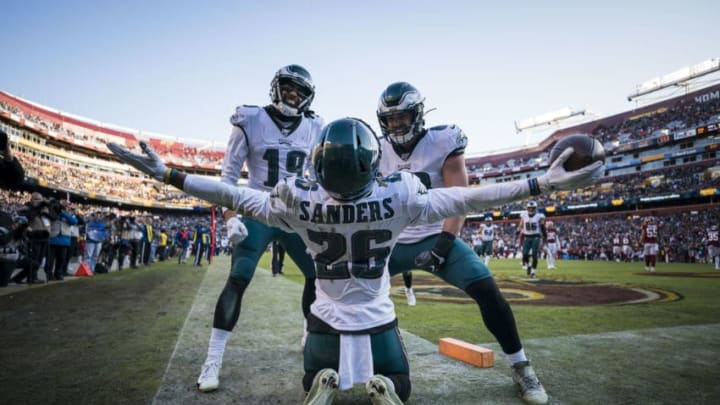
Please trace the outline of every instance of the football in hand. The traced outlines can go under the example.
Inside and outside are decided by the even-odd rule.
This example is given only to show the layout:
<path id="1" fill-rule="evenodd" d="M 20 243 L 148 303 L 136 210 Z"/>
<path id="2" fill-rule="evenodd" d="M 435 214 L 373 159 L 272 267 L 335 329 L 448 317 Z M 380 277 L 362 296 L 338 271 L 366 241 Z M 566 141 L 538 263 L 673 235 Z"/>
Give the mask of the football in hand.
<path id="1" fill-rule="evenodd" d="M 605 151 L 601 143 L 588 135 L 582 134 L 575 134 L 561 139 L 552 147 L 549 158 L 550 166 L 566 148 L 571 147 L 575 150 L 562 167 L 567 171 L 574 171 L 598 161 L 605 161 Z"/>

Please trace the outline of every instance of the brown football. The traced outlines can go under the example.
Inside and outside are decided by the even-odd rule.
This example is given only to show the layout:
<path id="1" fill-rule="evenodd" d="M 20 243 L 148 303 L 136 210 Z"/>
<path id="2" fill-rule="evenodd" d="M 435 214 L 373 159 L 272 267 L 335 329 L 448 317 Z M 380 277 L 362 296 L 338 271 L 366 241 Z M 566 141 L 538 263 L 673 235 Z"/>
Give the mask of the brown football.
<path id="1" fill-rule="evenodd" d="M 563 167 L 568 171 L 573 171 L 594 163 L 596 161 L 605 161 L 605 150 L 601 143 L 588 135 L 582 134 L 576 134 L 559 139 L 550 151 L 549 162 L 550 166 L 566 148 L 573 147 L 574 152 L 564 164 Z"/>

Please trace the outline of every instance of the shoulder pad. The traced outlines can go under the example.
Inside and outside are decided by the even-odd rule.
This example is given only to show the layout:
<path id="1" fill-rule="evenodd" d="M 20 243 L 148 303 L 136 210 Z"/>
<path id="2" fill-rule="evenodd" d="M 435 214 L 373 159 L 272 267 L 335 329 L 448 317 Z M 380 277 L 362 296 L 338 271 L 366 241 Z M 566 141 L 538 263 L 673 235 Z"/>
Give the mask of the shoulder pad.
<path id="1" fill-rule="evenodd" d="M 230 123 L 235 126 L 241 126 L 245 122 L 247 118 L 257 115 L 260 111 L 261 107 L 253 105 L 244 105 L 236 107 L 234 114 L 230 118 Z"/>
<path id="2" fill-rule="evenodd" d="M 463 150 L 467 145 L 467 137 L 460 127 L 454 125 L 441 125 L 432 127 L 427 130 L 432 133 L 437 142 L 442 142 L 443 145 L 447 140 L 448 147 L 454 151 Z"/>

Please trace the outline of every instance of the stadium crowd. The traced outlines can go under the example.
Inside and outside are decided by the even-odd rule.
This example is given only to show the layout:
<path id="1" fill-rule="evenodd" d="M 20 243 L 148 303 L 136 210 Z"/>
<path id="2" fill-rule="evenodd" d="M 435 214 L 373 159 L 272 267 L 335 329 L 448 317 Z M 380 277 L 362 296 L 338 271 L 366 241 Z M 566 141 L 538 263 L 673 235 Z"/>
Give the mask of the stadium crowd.
<path id="1" fill-rule="evenodd" d="M 571 216 L 555 216 L 547 218 L 553 221 L 560 241 L 559 258 L 569 260 L 604 260 L 643 261 L 643 250 L 641 240 L 641 225 L 647 216 L 623 213 L 614 214 Z M 697 210 L 687 209 L 679 212 L 665 213 L 653 213 L 660 225 L 659 243 L 660 249 L 660 259 L 664 262 L 700 263 L 709 263 L 707 253 L 707 231 L 711 226 L 720 224 L 720 209 Z M 519 238 L 516 221 L 501 220 L 494 222 L 497 227 L 494 249 L 494 258 L 515 258 L 519 251 Z M 632 254 L 620 257 L 613 256 L 612 250 L 614 237 L 628 238 Z M 467 221 L 462 233 L 464 241 L 472 245 L 472 235 L 477 232 L 479 223 Z"/>
<path id="2" fill-rule="evenodd" d="M 593 131 L 593 135 L 604 144 L 615 143 L 619 145 L 625 143 L 638 141 L 643 139 L 665 135 L 667 131 L 673 131 L 696 127 L 713 123 L 720 121 L 720 100 L 715 100 L 704 103 L 698 103 L 685 99 L 680 99 L 673 105 L 666 107 L 638 116 L 631 117 L 609 126 L 600 125 Z"/>
<path id="3" fill-rule="evenodd" d="M 0 100 L 0 111 L 5 111 L 21 118 L 55 134 L 57 138 L 75 145 L 93 149 L 106 155 L 108 154 L 105 145 L 107 141 L 107 135 L 101 131 L 73 126 L 74 130 L 66 122 L 60 122 L 49 116 L 41 116 L 42 112 L 40 109 L 27 110 L 7 102 Z M 154 138 L 146 138 L 166 161 L 179 166 L 190 167 L 196 166 L 205 167 L 215 167 L 221 164 L 224 155 L 223 151 L 195 147 L 172 141 L 166 141 Z"/>
<path id="4" fill-rule="evenodd" d="M 150 179 L 114 173 L 97 168 L 93 169 L 81 167 L 73 167 L 70 171 L 68 165 L 33 156 L 27 153 L 16 152 L 17 156 L 21 159 L 26 170 L 27 176 L 46 181 L 53 189 L 89 193 L 122 199 L 128 201 L 132 200 L 159 201 L 179 206 L 197 206 L 202 204 L 199 200 L 183 194 Z"/>

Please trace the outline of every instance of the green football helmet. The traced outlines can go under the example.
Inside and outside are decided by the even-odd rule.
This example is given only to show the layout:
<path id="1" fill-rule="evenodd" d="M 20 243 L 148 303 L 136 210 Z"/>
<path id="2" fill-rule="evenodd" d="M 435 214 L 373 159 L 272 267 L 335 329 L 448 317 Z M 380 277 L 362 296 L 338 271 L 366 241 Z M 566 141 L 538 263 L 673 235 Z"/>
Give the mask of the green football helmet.
<path id="1" fill-rule="evenodd" d="M 411 145 L 415 138 L 424 132 L 424 98 L 416 88 L 407 82 L 397 82 L 388 86 L 381 95 L 378 104 L 377 115 L 383 136 L 387 138 L 390 142 L 398 146 L 405 147 Z M 407 125 L 399 129 L 391 130 L 388 124 L 388 118 L 399 114 L 410 113 L 410 119 Z"/>
<path id="2" fill-rule="evenodd" d="M 375 180 L 378 176 L 378 170 L 381 154 L 379 141 L 373 130 L 362 120 L 355 118 L 343 118 L 329 123 L 324 128 L 317 143 L 312 152 L 312 164 L 316 179 L 331 197 L 339 201 L 353 201 L 367 194 L 372 188 Z"/>
<path id="3" fill-rule="evenodd" d="M 271 83 L 270 96 L 274 107 L 282 114 L 289 117 L 294 116 L 298 116 L 309 110 L 315 94 L 315 87 L 310 73 L 302 66 L 293 64 L 282 67 L 276 73 Z M 297 90 L 300 101 L 297 105 L 290 103 L 283 99 L 281 88 L 284 86 L 292 86 Z"/>

